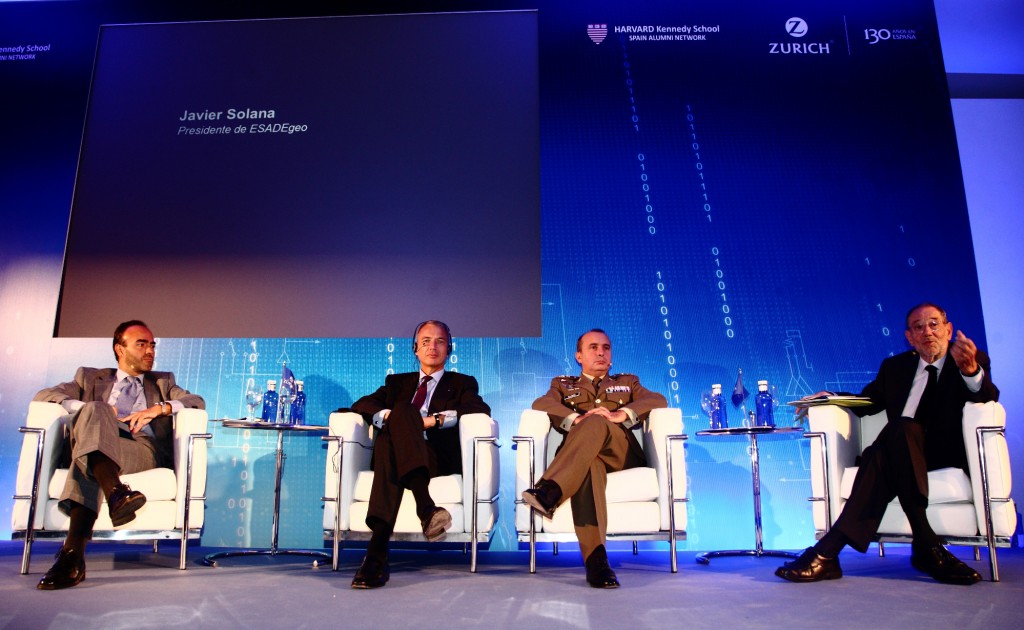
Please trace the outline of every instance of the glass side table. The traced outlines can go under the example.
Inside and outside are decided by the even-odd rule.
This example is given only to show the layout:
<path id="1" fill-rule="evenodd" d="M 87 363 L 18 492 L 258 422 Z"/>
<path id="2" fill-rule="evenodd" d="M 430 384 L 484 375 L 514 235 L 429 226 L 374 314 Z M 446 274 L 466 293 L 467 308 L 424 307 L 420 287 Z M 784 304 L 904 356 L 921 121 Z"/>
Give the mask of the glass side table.
<path id="1" fill-rule="evenodd" d="M 750 450 L 753 500 L 754 504 L 755 548 L 750 550 L 728 550 L 704 552 L 697 555 L 695 559 L 699 564 L 709 564 L 711 559 L 716 557 L 739 556 L 796 558 L 799 554 L 787 551 L 767 550 L 763 549 L 758 439 L 759 436 L 794 435 L 803 436 L 803 429 L 796 427 L 770 427 L 758 426 L 703 430 L 696 433 L 697 436 L 747 436 L 750 444 Z"/>
<path id="2" fill-rule="evenodd" d="M 237 549 L 212 553 L 205 556 L 202 562 L 209 566 L 218 566 L 218 559 L 229 557 L 256 555 L 268 555 L 272 557 L 279 555 L 301 555 L 328 560 L 332 558 L 331 554 L 324 551 L 283 549 L 278 548 L 278 540 L 280 520 L 280 503 L 284 455 L 283 440 L 285 433 L 310 434 L 323 434 L 329 431 L 329 426 L 276 424 L 264 421 L 254 421 L 225 419 L 220 421 L 224 428 L 272 431 L 277 431 L 274 501 L 271 546 L 267 549 Z"/>

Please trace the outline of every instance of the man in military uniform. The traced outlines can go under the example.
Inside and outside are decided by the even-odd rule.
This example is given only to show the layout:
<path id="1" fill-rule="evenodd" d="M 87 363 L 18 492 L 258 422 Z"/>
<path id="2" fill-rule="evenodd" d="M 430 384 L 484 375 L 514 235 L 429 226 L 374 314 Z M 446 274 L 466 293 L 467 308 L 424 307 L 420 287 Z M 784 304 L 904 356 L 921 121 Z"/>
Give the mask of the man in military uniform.
<path id="1" fill-rule="evenodd" d="M 549 519 L 564 500 L 570 499 L 575 529 L 586 569 L 588 583 L 595 588 L 618 588 L 619 582 L 608 562 L 604 544 L 607 526 L 606 483 L 608 473 L 647 465 L 644 453 L 633 432 L 653 409 L 668 406 L 665 397 L 642 386 L 635 374 L 608 375 L 613 350 L 608 336 L 602 329 L 592 329 L 579 337 L 575 357 L 582 370 L 582 376 L 559 376 L 552 379 L 549 391 L 533 403 L 533 408 L 547 413 L 556 431 L 565 435 L 556 455 L 535 487 L 524 491 L 522 497 L 525 502 Z"/>

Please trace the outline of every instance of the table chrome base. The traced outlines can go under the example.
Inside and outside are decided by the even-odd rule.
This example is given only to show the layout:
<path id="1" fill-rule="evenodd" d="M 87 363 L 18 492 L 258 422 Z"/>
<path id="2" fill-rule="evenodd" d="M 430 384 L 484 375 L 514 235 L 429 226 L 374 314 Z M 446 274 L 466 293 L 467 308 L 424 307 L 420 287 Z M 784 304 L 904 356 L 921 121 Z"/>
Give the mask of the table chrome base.
<path id="1" fill-rule="evenodd" d="M 311 557 L 327 560 L 332 560 L 332 554 L 322 551 L 309 550 L 277 549 L 279 550 L 265 549 L 248 549 L 246 550 L 234 550 L 217 552 L 206 555 L 202 561 L 204 565 L 215 567 L 219 566 L 218 559 L 230 557 L 249 556 L 261 555 L 268 556 L 295 555 Z"/>
<path id="2" fill-rule="evenodd" d="M 697 554 L 695 557 L 696 562 L 707 566 L 712 558 L 737 556 L 735 557 L 760 557 L 767 556 L 793 559 L 799 557 L 800 553 L 786 551 L 770 550 L 725 550 L 721 551 L 713 551 Z"/>

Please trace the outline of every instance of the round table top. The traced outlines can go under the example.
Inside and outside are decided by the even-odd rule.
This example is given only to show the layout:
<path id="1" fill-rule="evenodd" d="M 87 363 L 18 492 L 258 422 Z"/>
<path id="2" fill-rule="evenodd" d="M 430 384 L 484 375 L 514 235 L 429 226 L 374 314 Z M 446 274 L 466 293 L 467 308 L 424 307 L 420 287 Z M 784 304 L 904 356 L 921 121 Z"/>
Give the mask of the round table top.
<path id="1" fill-rule="evenodd" d="M 329 427 L 325 425 L 312 425 L 280 424 L 259 420 L 231 419 L 226 418 L 213 420 L 221 423 L 223 427 L 234 428 L 264 430 L 291 431 L 324 432 L 328 431 Z"/>
<path id="2" fill-rule="evenodd" d="M 703 436 L 743 435 L 781 434 L 784 433 L 794 433 L 798 432 L 803 433 L 805 429 L 801 427 L 772 427 L 766 426 L 744 427 L 741 426 L 717 429 L 710 429 L 699 431 L 695 435 Z"/>

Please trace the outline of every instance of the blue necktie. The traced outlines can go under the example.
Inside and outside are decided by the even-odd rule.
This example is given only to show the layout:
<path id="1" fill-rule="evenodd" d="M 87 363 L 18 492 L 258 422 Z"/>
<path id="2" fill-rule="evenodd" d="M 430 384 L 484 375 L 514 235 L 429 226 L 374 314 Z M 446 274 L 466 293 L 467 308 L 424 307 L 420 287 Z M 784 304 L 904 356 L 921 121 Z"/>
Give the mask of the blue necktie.
<path id="1" fill-rule="evenodd" d="M 138 380 L 132 376 L 125 379 L 124 384 L 116 401 L 115 406 L 117 410 L 118 418 L 123 418 L 131 414 L 135 403 L 138 397 Z"/>

